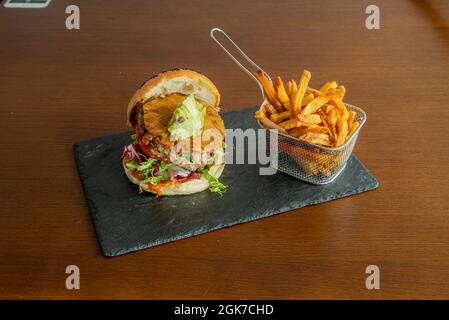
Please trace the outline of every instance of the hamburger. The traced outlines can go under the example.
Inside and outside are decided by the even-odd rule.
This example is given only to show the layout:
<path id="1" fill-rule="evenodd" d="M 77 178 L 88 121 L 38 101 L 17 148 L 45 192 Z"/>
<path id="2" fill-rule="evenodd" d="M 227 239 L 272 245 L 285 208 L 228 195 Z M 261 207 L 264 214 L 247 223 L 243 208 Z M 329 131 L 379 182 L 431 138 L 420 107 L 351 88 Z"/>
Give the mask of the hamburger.
<path id="1" fill-rule="evenodd" d="M 140 192 L 146 191 L 158 195 L 173 195 L 190 194 L 207 190 L 221 194 L 226 191 L 226 187 L 218 180 L 224 168 L 224 147 L 225 127 L 219 112 L 220 95 L 215 85 L 205 76 L 192 70 L 184 69 L 177 69 L 160 73 L 147 80 L 136 92 L 130 100 L 127 110 L 127 125 L 134 130 L 130 144 L 124 147 L 122 155 L 122 163 L 124 171 L 131 182 L 139 186 Z"/>

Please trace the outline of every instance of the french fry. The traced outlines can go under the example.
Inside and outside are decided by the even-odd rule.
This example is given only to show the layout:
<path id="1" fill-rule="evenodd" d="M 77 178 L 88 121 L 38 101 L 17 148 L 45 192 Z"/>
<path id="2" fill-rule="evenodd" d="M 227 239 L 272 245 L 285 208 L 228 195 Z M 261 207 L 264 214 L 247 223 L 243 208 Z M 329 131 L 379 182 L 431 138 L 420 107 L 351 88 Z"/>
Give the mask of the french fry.
<path id="1" fill-rule="evenodd" d="M 335 126 L 337 122 L 339 116 L 336 110 L 334 109 L 330 109 L 327 115 L 328 115 L 329 124 Z"/>
<path id="2" fill-rule="evenodd" d="M 272 106 L 270 102 L 266 101 L 268 102 L 264 102 L 260 109 L 261 110 L 262 110 L 264 114 L 268 117 L 272 114 L 275 113 L 277 113 L 277 110 Z"/>
<path id="3" fill-rule="evenodd" d="M 322 123 L 322 121 L 320 115 L 316 114 L 312 114 L 308 115 L 299 114 L 297 117 L 299 121 L 303 124 L 318 124 Z"/>
<path id="4" fill-rule="evenodd" d="M 334 101 L 338 104 L 342 99 L 345 93 L 345 89 L 342 85 L 334 89 L 330 89 L 326 94 L 321 95 L 317 97 L 313 100 L 302 110 L 302 114 L 310 114 L 314 113 L 325 104 L 330 100 Z"/>
<path id="5" fill-rule="evenodd" d="M 307 132 L 307 127 L 302 126 L 300 127 L 296 127 L 292 129 L 288 130 L 288 134 L 294 137 L 298 138 L 302 135 Z"/>
<path id="6" fill-rule="evenodd" d="M 326 114 L 328 114 L 332 108 L 333 109 L 335 110 L 336 108 L 335 106 L 328 103 L 326 104 L 321 108 L 325 111 Z"/>
<path id="7" fill-rule="evenodd" d="M 355 111 L 349 111 L 348 122 L 348 128 L 352 128 L 352 123 L 353 125 L 354 119 L 356 114 Z"/>
<path id="8" fill-rule="evenodd" d="M 324 125 L 310 124 L 309 125 L 305 125 L 303 126 L 304 130 L 304 132 L 324 133 L 326 133 L 330 135 L 331 133 L 328 127 Z"/>
<path id="9" fill-rule="evenodd" d="M 357 121 L 353 122 L 353 123 L 350 129 L 348 134 L 348 138 L 352 136 L 358 127 L 359 126 L 359 122 Z"/>
<path id="10" fill-rule="evenodd" d="M 346 106 L 343 101 L 343 98 L 345 94 L 345 88 L 342 86 L 338 86 L 335 90 L 331 90 L 333 94 L 332 99 L 333 105 L 335 105 L 341 115 L 347 115 L 348 113 Z"/>
<path id="11" fill-rule="evenodd" d="M 327 92 L 331 89 L 333 89 L 337 88 L 337 82 L 335 81 L 330 81 L 332 82 L 327 82 L 320 88 L 320 92 L 322 93 L 326 93 Z"/>
<path id="12" fill-rule="evenodd" d="M 293 106 L 291 110 L 291 117 L 292 119 L 296 118 L 301 111 L 302 100 L 303 100 L 305 93 L 311 78 L 311 75 L 309 71 L 305 70 L 304 70 L 300 78 L 298 89 L 296 93 L 293 98 Z"/>
<path id="13" fill-rule="evenodd" d="M 265 119 L 266 117 L 266 115 L 262 112 L 264 111 L 258 110 L 255 113 L 255 118 L 259 120 Z"/>
<path id="14" fill-rule="evenodd" d="M 314 95 L 313 94 L 309 92 L 310 93 L 306 93 L 302 101 L 301 107 L 303 107 L 308 104 L 308 103 L 314 99 Z"/>
<path id="15" fill-rule="evenodd" d="M 270 116 L 270 120 L 277 124 L 282 122 L 290 118 L 290 111 L 283 111 L 285 112 L 272 114 Z"/>
<path id="16" fill-rule="evenodd" d="M 267 112 L 271 115 L 272 114 L 277 114 L 277 110 L 269 103 L 267 104 L 266 104 L 265 108 Z"/>
<path id="17" fill-rule="evenodd" d="M 291 101 L 292 103 L 293 98 L 295 95 L 298 89 L 297 85 L 295 81 L 296 80 L 291 80 L 292 86 L 291 90 L 291 94 L 290 99 L 291 97 Z"/>
<path id="18" fill-rule="evenodd" d="M 342 128 L 338 131 L 340 131 L 338 135 L 338 136 L 336 144 L 337 147 L 343 145 L 346 141 L 346 140 L 348 133 L 348 128 L 346 120 L 344 123 L 343 121 Z"/>
<path id="19" fill-rule="evenodd" d="M 267 118 L 265 118 L 261 120 L 260 121 L 264 127 L 268 129 L 273 129 L 281 131 L 279 132 L 287 133 L 287 131 L 283 128 L 273 122 Z"/>
<path id="20" fill-rule="evenodd" d="M 348 116 L 349 118 L 349 113 L 347 113 L 343 115 L 340 115 L 337 121 L 337 127 L 340 133 L 341 128 L 343 128 L 344 124 L 345 121 L 347 125 Z"/>
<path id="21" fill-rule="evenodd" d="M 317 112 L 320 116 L 324 127 L 327 128 L 328 134 L 329 132 L 331 142 L 334 143 L 336 142 L 337 136 L 335 128 L 329 122 L 329 120 L 327 114 L 321 109 L 320 108 Z"/>
<path id="22" fill-rule="evenodd" d="M 255 72 L 254 74 L 259 81 L 261 83 L 266 95 L 268 99 L 278 112 L 282 112 L 284 111 L 281 103 L 278 99 L 277 100 L 276 93 L 273 86 L 267 77 L 263 72 L 259 70 L 259 71 Z"/>
<path id="23" fill-rule="evenodd" d="M 321 92 L 320 91 L 310 87 L 308 87 L 306 91 L 311 93 L 315 96 L 313 97 L 317 97 L 321 95 Z"/>
<path id="24" fill-rule="evenodd" d="M 287 133 L 287 131 L 283 128 L 279 126 L 266 117 L 266 115 L 260 110 L 259 110 L 255 112 L 255 118 L 258 119 L 263 126 L 268 129 L 276 129 L 282 132 Z"/>
<path id="25" fill-rule="evenodd" d="M 280 101 L 284 108 L 284 109 L 289 110 L 290 108 L 290 99 L 287 93 L 282 80 L 281 77 L 277 76 L 275 79 L 275 88 L 278 100 Z"/>
<path id="26" fill-rule="evenodd" d="M 287 94 L 291 100 L 292 86 L 292 82 L 290 80 L 287 82 L 286 89 Z"/>
<path id="27" fill-rule="evenodd" d="M 305 106 L 301 112 L 302 114 L 306 115 L 314 113 L 319 109 L 330 100 L 329 99 L 327 96 L 328 95 L 321 95 L 315 98 Z"/>
<path id="28" fill-rule="evenodd" d="M 312 125 L 310 126 L 303 126 L 297 127 L 287 131 L 289 135 L 298 138 L 302 135 L 308 133 L 306 132 L 321 133 L 330 134 L 330 132 L 328 128 L 324 126 Z"/>
<path id="29" fill-rule="evenodd" d="M 315 144 L 319 144 L 325 146 L 332 146 L 329 135 L 325 133 L 320 133 L 308 132 L 298 137 L 301 139 Z"/>
<path id="30" fill-rule="evenodd" d="M 343 98 L 345 94 L 346 90 L 344 86 L 338 86 L 338 87 L 334 89 L 330 89 L 326 94 L 329 98 L 329 100 L 332 100 L 337 102 L 342 102 Z"/>
<path id="31" fill-rule="evenodd" d="M 290 119 L 285 121 L 284 121 L 280 123 L 279 122 L 279 126 L 283 128 L 287 131 L 299 126 L 301 124 L 299 120 L 297 119 Z"/>
<path id="32" fill-rule="evenodd" d="M 327 120 L 328 126 L 331 132 L 333 138 L 333 142 L 336 142 L 338 138 L 337 132 L 336 130 L 336 126 L 338 119 L 339 115 L 335 108 L 334 109 L 330 109 L 327 115 Z"/>
<path id="33" fill-rule="evenodd" d="M 348 114 L 341 116 L 340 117 L 337 122 L 337 129 L 338 135 L 337 139 L 336 144 L 337 147 L 342 145 L 345 143 L 348 133 L 348 125 L 347 121 L 348 117 Z"/>

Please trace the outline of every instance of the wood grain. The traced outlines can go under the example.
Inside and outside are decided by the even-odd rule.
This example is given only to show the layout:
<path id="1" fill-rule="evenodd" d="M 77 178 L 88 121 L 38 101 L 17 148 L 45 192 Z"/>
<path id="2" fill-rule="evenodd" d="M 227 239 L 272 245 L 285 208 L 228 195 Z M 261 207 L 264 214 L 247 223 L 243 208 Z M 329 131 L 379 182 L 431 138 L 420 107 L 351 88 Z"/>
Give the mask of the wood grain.
<path id="1" fill-rule="evenodd" d="M 449 7 L 446 1 L 375 1 L 381 10 L 381 30 L 365 29 L 365 9 L 372 1 L 189 1 L 188 7 L 181 1 L 137 1 L 80 2 L 81 30 L 65 30 L 65 7 L 74 1 L 53 1 L 47 9 L 27 10 L 0 8 L 0 111 L 0 143 L 2 150 L 0 161 L 0 194 L 2 202 L 0 218 L 0 299 L 148 298 L 358 298 L 362 299 L 395 298 L 449 298 L 449 203 L 448 199 L 449 55 Z M 73 159 L 72 147 L 73 141 L 124 131 L 126 106 L 135 89 L 150 75 L 171 67 L 189 67 L 207 74 L 221 91 L 223 111 L 253 106 L 261 101 L 257 86 L 221 52 L 209 38 L 208 30 L 217 25 L 228 32 L 242 48 L 272 75 L 296 78 L 305 67 L 312 72 L 312 86 L 318 86 L 326 80 L 336 80 L 347 88 L 347 101 L 365 109 L 369 118 L 354 152 L 378 178 L 381 187 L 375 191 L 287 213 L 115 258 L 103 258 L 98 248 Z M 75 264 L 81 268 L 81 290 L 65 290 L 65 266 Z M 377 264 L 381 270 L 381 290 L 365 290 L 365 266 Z"/>

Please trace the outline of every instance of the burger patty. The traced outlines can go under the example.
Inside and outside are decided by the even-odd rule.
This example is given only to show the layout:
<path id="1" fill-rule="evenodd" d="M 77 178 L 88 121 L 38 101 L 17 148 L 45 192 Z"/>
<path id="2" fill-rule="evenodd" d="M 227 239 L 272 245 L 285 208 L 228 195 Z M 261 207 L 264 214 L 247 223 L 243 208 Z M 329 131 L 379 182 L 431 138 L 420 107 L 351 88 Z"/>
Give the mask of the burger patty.
<path id="1" fill-rule="evenodd" d="M 191 152 L 195 152 L 207 153 L 212 155 L 217 151 L 222 149 L 222 142 L 225 136 L 225 129 L 223 121 L 217 110 L 200 100 L 197 100 L 206 107 L 206 111 L 203 128 L 203 132 L 209 129 L 215 129 L 213 136 L 208 137 L 203 135 L 201 138 L 201 145 L 197 144 L 194 147 L 201 147 L 194 150 L 193 138 L 189 138 L 184 141 L 177 141 L 170 139 L 170 134 L 168 130 L 168 124 L 172 117 L 174 111 L 186 97 L 185 95 L 174 93 L 163 97 L 155 98 L 150 100 L 143 104 L 141 111 L 137 115 L 137 123 L 143 135 L 142 142 L 150 147 L 155 154 L 161 157 L 166 161 L 171 162 L 169 158 L 170 152 L 174 146 L 178 147 L 184 143 L 189 143 Z"/>

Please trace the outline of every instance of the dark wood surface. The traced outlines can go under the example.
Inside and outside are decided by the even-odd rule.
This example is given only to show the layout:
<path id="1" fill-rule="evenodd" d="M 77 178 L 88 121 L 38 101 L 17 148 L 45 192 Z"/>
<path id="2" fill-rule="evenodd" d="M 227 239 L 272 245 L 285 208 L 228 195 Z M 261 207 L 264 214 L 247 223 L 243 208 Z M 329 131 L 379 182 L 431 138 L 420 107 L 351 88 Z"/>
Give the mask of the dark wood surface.
<path id="1" fill-rule="evenodd" d="M 46 10 L 0 9 L 0 142 L 2 150 L 0 161 L 0 298 L 300 298 L 449 298 L 449 203 L 448 199 L 449 55 L 449 7 L 447 1 L 375 1 L 381 10 L 381 30 L 365 29 L 365 9 L 372 1 L 205 1 L 77 1 L 81 11 L 81 30 L 65 30 L 65 7 L 74 1 L 53 1 Z M 264 219 L 114 258 L 102 258 L 97 244 L 73 158 L 72 145 L 77 140 L 124 131 L 126 106 L 135 89 L 150 75 L 174 67 L 189 67 L 201 71 L 214 81 L 222 94 L 223 111 L 253 106 L 261 101 L 257 86 L 221 52 L 209 38 L 208 32 L 213 25 L 222 27 L 262 66 L 272 75 L 296 78 L 304 67 L 312 72 L 312 85 L 317 86 L 328 80 L 337 80 L 347 88 L 347 101 L 366 110 L 368 119 L 354 151 L 381 182 L 378 190 Z M 65 290 L 65 267 L 71 264 L 79 265 L 81 272 L 81 290 Z M 381 290 L 365 290 L 365 266 L 377 264 L 381 271 Z"/>

